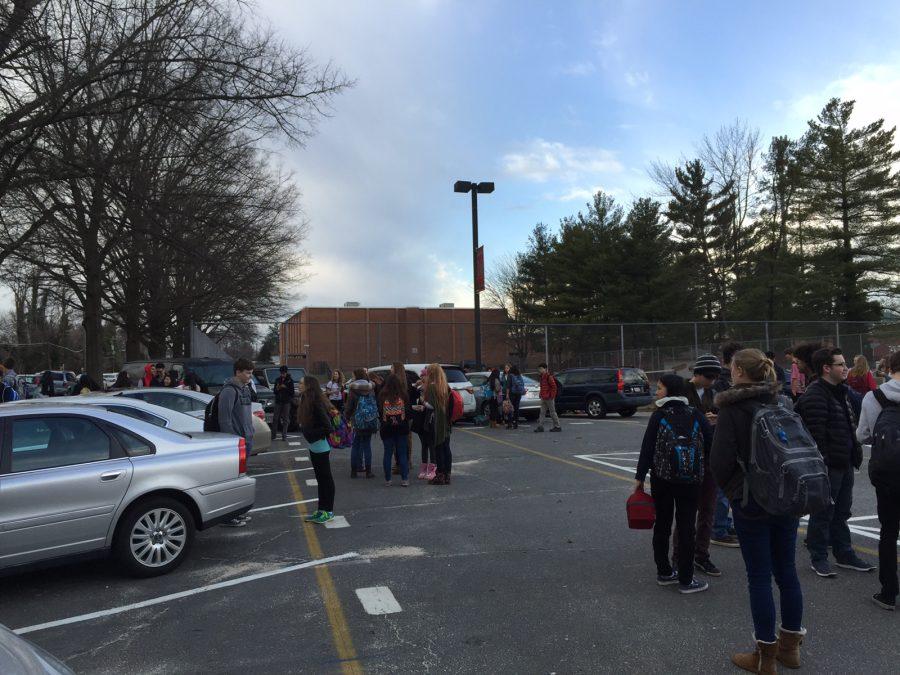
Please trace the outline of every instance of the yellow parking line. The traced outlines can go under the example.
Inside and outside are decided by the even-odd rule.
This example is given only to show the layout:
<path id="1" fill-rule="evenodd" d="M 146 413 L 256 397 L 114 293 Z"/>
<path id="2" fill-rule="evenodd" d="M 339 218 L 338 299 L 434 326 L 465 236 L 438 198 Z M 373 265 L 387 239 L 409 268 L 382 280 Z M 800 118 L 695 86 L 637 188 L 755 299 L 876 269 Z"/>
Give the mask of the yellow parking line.
<path id="1" fill-rule="evenodd" d="M 316 578 L 321 591 L 337 654 L 341 662 L 341 671 L 347 675 L 361 675 L 364 671 L 358 660 L 350 631 L 334 583 L 327 566 L 323 565 L 316 568 Z M 324 557 L 320 543 L 313 523 L 302 523 L 311 557 L 317 559 Z M 294 474 L 286 474 L 295 500 L 301 503 L 304 498 Z M 297 508 L 301 518 L 307 515 L 306 504 L 298 503 Z"/>
<path id="2" fill-rule="evenodd" d="M 484 434 L 464 429 L 460 429 L 459 431 L 499 444 L 506 445 L 525 452 L 547 459 L 572 466 L 626 482 L 633 483 L 634 479 L 626 477 L 620 474 L 616 474 L 585 465 L 538 451 L 504 440 L 493 438 Z M 877 556 L 879 551 L 866 547 L 854 545 L 854 547 L 857 551 Z M 805 528 L 800 528 L 800 532 L 805 532 Z"/>

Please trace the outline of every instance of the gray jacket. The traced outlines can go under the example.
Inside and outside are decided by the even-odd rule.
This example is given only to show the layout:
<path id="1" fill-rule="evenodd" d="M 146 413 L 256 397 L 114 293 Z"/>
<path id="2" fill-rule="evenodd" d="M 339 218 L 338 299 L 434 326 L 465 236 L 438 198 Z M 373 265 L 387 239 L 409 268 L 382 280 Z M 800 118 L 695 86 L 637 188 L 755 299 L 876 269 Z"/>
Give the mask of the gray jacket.
<path id="1" fill-rule="evenodd" d="M 871 443 L 874 427 L 878 417 L 882 410 L 882 407 L 875 397 L 873 392 L 869 391 L 863 398 L 861 412 L 856 434 L 858 440 L 862 443 Z M 896 401 L 900 402 L 900 381 L 893 379 L 889 379 L 878 388 L 881 389 L 889 401 Z"/>
<path id="2" fill-rule="evenodd" d="M 243 437 L 247 443 L 248 455 L 252 445 L 254 430 L 252 419 L 252 405 L 250 388 L 231 378 L 224 385 L 219 394 L 218 405 L 218 411 L 219 427 L 221 432 L 234 434 Z"/>

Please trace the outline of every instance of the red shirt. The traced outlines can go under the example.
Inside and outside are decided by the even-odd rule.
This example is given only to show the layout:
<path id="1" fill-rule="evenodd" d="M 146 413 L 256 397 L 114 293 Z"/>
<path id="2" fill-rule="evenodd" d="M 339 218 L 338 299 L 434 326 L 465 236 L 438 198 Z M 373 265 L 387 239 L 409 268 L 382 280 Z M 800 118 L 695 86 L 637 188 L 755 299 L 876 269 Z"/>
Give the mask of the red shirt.
<path id="1" fill-rule="evenodd" d="M 848 386 L 858 393 L 864 395 L 870 391 L 877 389 L 877 384 L 871 371 L 869 371 L 863 376 L 849 375 L 847 381 Z"/>

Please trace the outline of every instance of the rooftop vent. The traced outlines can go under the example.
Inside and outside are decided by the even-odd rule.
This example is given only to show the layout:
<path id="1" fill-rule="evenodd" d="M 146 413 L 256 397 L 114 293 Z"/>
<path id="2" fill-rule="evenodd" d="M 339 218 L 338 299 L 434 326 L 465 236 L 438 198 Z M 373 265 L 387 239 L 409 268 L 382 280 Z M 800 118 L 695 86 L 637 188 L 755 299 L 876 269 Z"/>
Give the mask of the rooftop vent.
<path id="1" fill-rule="evenodd" d="M 351 308 L 360 307 L 360 302 L 354 301 L 346 301 L 343 306 L 346 308 Z"/>
<path id="2" fill-rule="evenodd" d="M 450 309 L 455 307 L 455 304 L 451 302 L 446 302 L 448 303 L 441 303 L 438 308 L 446 309 Z"/>

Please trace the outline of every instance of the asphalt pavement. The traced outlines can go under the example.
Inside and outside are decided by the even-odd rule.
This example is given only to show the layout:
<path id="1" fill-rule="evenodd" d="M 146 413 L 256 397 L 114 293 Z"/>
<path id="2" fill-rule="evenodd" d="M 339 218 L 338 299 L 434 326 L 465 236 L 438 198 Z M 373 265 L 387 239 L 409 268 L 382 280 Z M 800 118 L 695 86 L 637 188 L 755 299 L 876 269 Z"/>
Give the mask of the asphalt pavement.
<path id="1" fill-rule="evenodd" d="M 304 524 L 301 516 L 315 508 L 316 489 L 304 441 L 297 436 L 250 460 L 250 473 L 258 476 L 256 509 L 247 528 L 218 527 L 199 533 L 189 559 L 171 575 L 140 581 L 123 576 L 112 562 L 80 563 L 0 578 L 0 623 L 17 630 L 82 673 L 306 673 L 353 672 L 463 673 L 732 672 L 730 650 L 750 646 L 752 626 L 740 550 L 712 547 L 713 560 L 723 571 L 707 592 L 688 596 L 656 585 L 649 531 L 629 531 L 624 508 L 647 415 L 641 412 L 631 419 L 564 417 L 562 434 L 535 434 L 531 425 L 512 430 L 457 426 L 452 437 L 454 465 L 452 485 L 438 487 L 416 480 L 418 440 L 410 488 L 386 487 L 380 473 L 382 444 L 372 439 L 376 479 L 349 479 L 349 450 L 332 451 L 338 527 Z M 805 597 L 804 671 L 820 673 L 895 673 L 895 648 L 899 617 L 874 607 L 868 598 L 878 589 L 877 574 L 842 570 L 836 579 L 819 579 L 809 568 L 806 552 L 799 543 L 798 564 Z M 873 560 L 878 528 L 873 490 L 861 472 L 855 489 L 854 544 Z"/>

